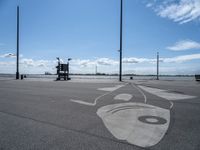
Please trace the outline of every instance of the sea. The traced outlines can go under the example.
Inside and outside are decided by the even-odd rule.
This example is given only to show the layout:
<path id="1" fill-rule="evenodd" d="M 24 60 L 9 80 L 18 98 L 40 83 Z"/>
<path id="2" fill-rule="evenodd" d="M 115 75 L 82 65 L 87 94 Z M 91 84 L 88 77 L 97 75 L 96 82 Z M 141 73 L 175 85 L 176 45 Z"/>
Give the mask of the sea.
<path id="1" fill-rule="evenodd" d="M 119 76 L 109 75 L 71 75 L 69 76 L 72 80 L 75 79 L 114 79 L 118 80 Z M 161 75 L 160 77 L 159 75 L 159 80 L 191 80 L 195 80 L 195 76 L 191 75 L 180 76 L 174 75 Z M 122 76 L 122 79 L 129 80 L 132 78 L 134 80 L 156 80 L 156 76 L 152 75 L 148 75 L 132 76 L 129 76 L 125 75 L 127 76 Z M 26 78 L 34 78 L 47 79 L 51 79 L 53 80 L 57 78 L 57 75 L 52 75 L 36 74 L 26 74 Z M 15 74 L 0 74 L 0 77 L 1 79 L 6 78 L 15 78 Z"/>

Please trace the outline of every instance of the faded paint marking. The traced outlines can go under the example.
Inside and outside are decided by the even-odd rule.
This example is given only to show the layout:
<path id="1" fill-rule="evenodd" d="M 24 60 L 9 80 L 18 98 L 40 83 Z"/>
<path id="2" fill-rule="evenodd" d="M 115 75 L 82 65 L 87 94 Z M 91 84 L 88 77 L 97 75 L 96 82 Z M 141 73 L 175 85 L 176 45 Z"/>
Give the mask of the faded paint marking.
<path id="1" fill-rule="evenodd" d="M 113 92 L 118 89 L 127 85 L 129 83 L 127 83 L 123 85 L 119 85 L 115 86 L 115 89 L 109 92 L 103 94 L 94 99 L 94 102 L 93 103 L 87 102 L 80 100 L 78 100 L 70 99 L 71 102 L 73 102 L 85 105 L 90 106 L 95 106 L 96 105 L 98 100 L 103 97 Z"/>
<path id="2" fill-rule="evenodd" d="M 144 102 L 147 103 L 147 98 L 143 91 L 135 85 L 133 84 L 131 84 L 133 88 L 135 88 L 142 94 L 144 98 Z"/>
<path id="3" fill-rule="evenodd" d="M 130 98 L 134 97 L 130 94 L 122 93 L 124 94 L 120 94 L 114 97 L 115 100 L 119 100 L 128 101 L 132 99 Z"/>
<path id="4" fill-rule="evenodd" d="M 139 87 L 145 91 L 155 95 L 159 97 L 161 97 L 168 100 L 173 100 L 171 101 L 176 100 L 191 99 L 196 98 L 196 96 L 187 95 L 176 93 L 172 93 L 170 92 L 169 94 L 168 90 L 159 89 L 155 88 L 152 88 L 144 86 L 137 86 Z"/>
<path id="5" fill-rule="evenodd" d="M 117 85 L 113 87 L 112 87 L 98 88 L 98 90 L 105 91 L 109 92 L 114 91 L 124 86 L 125 85 Z"/>
<path id="6" fill-rule="evenodd" d="M 114 137 L 120 140 L 125 140 L 129 143 L 142 147 L 148 147 L 153 146 L 159 142 L 161 141 L 168 129 L 170 121 L 170 112 L 168 109 L 164 109 L 156 106 L 140 103 L 119 103 L 121 104 L 116 104 L 104 106 L 98 109 L 97 111 L 97 115 L 101 118 L 103 122 L 106 127 Z"/>

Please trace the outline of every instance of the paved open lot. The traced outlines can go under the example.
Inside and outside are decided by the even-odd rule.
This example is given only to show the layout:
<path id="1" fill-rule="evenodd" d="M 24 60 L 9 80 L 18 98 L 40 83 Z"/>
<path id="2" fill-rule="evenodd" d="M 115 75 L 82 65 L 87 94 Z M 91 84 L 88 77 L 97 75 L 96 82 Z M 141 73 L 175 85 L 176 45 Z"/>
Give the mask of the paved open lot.
<path id="1" fill-rule="evenodd" d="M 15 149 L 23 150 L 34 149 L 44 149 L 101 150 L 111 149 L 116 150 L 139 150 L 143 149 L 158 150 L 200 150 L 200 83 L 193 81 L 153 81 L 143 80 L 119 82 L 107 80 L 103 80 L 60 81 L 47 81 L 27 80 L 19 81 L 7 79 L 5 80 L 0 80 L 0 150 Z"/>

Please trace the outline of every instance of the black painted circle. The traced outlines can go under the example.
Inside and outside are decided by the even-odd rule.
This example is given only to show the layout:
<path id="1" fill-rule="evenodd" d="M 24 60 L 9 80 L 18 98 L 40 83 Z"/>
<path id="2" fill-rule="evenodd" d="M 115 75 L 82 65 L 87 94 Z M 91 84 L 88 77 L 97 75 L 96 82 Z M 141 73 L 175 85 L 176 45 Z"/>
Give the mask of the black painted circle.
<path id="1" fill-rule="evenodd" d="M 156 116 L 142 116 L 138 117 L 138 120 L 144 123 L 150 124 L 161 125 L 166 123 L 168 121 L 166 119 Z M 157 121 L 155 122 L 151 122 L 147 120 L 149 119 L 154 119 Z"/>

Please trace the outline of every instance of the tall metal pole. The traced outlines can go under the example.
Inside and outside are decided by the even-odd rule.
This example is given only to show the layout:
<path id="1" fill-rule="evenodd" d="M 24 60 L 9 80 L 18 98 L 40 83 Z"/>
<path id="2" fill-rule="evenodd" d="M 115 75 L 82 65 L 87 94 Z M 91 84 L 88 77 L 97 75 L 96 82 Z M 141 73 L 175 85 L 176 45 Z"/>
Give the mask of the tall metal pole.
<path id="1" fill-rule="evenodd" d="M 69 65 L 69 61 L 73 59 L 72 58 L 68 58 L 68 71 L 67 76 L 67 80 L 70 80 L 69 75 L 69 67 L 70 69 Z"/>
<path id="2" fill-rule="evenodd" d="M 17 55 L 16 68 L 16 79 L 19 79 L 19 6 L 17 6 Z"/>
<path id="3" fill-rule="evenodd" d="M 157 52 L 157 80 L 159 80 L 159 52 Z"/>
<path id="4" fill-rule="evenodd" d="M 123 0 L 121 0 L 121 4 L 120 15 L 120 52 L 119 50 L 120 54 L 120 58 L 119 71 L 119 81 L 122 81 L 122 41 L 123 43 L 122 38 L 123 34 L 122 36 L 123 22 Z"/>

